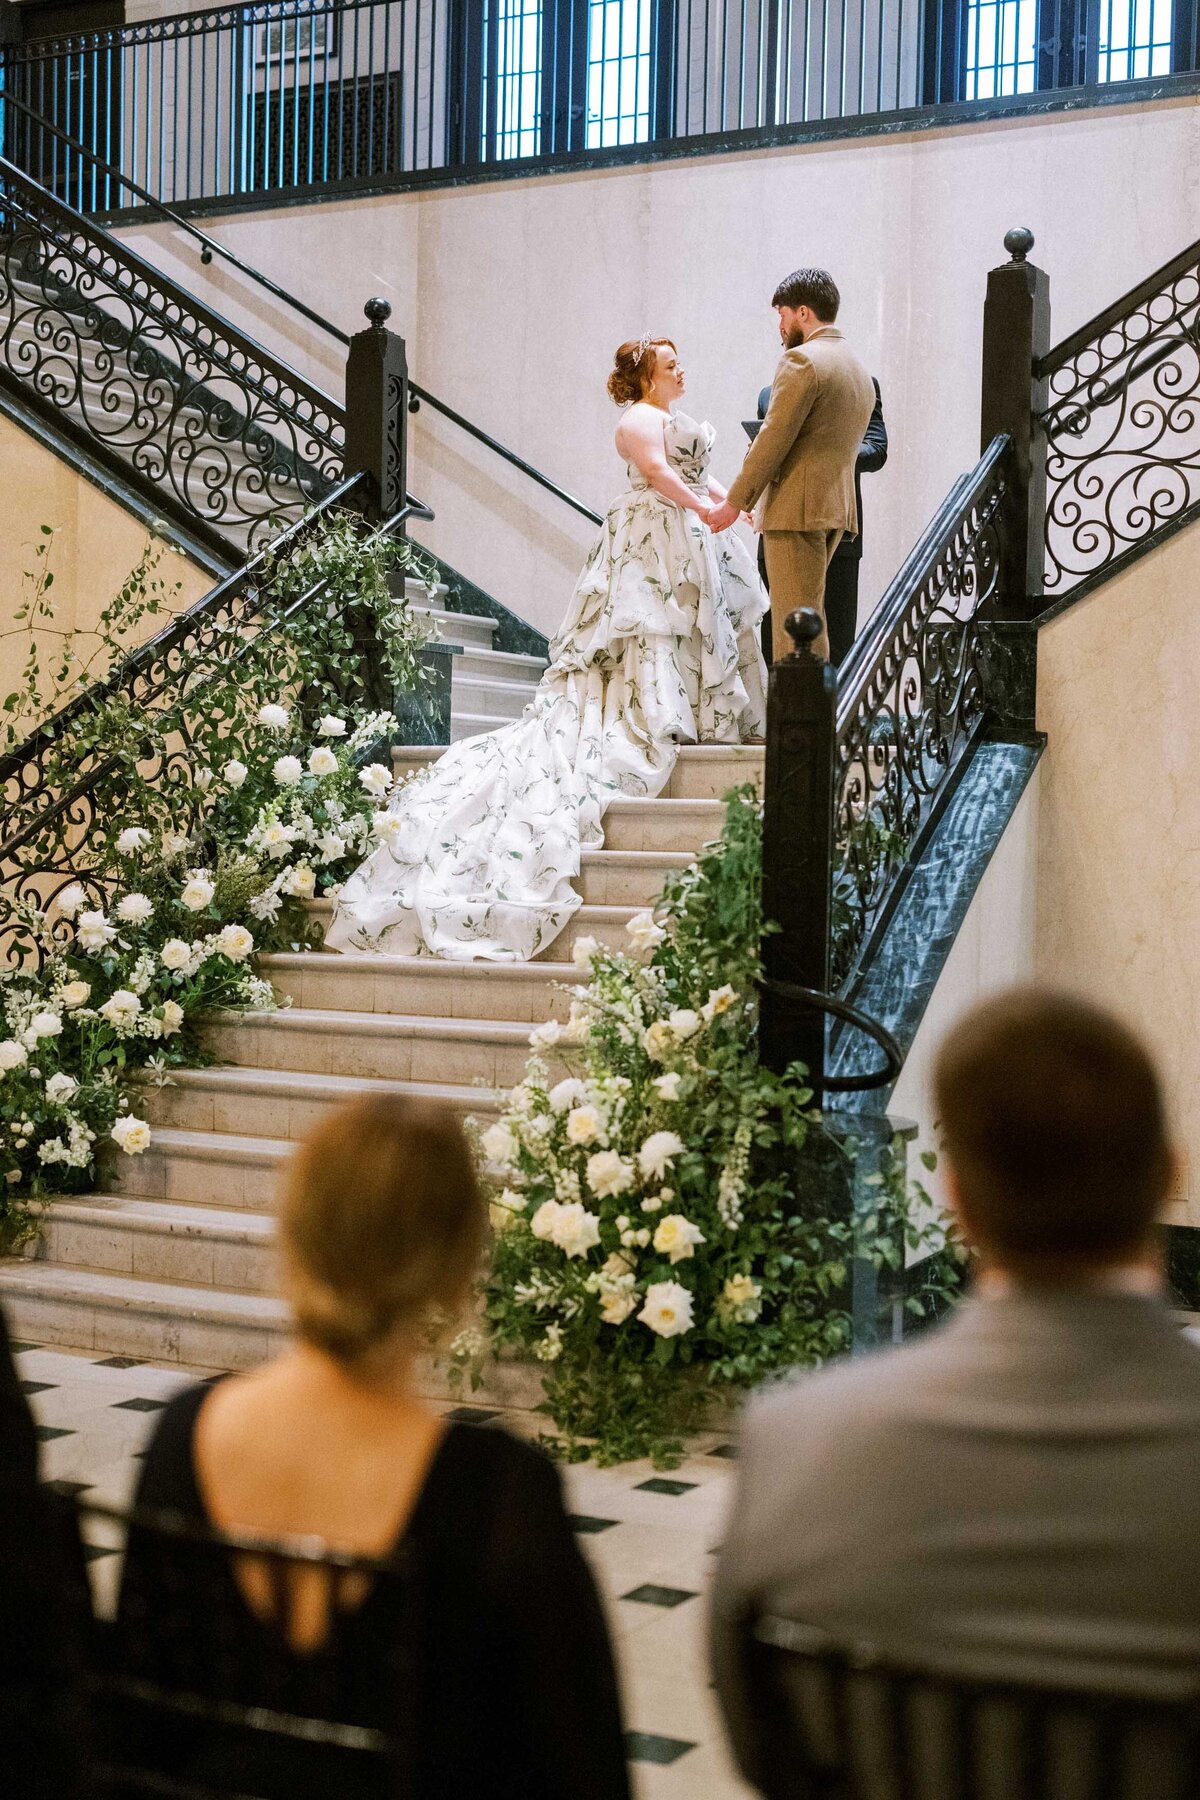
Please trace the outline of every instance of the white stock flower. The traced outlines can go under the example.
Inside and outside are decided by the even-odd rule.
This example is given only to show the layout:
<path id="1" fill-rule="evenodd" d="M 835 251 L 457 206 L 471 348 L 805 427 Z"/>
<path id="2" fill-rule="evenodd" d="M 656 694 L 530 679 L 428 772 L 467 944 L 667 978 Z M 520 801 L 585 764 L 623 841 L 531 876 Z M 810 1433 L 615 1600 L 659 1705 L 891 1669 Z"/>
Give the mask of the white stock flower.
<path id="1" fill-rule="evenodd" d="M 591 1155 L 586 1166 L 586 1176 L 589 1187 L 600 1198 L 616 1196 L 628 1190 L 633 1184 L 634 1174 L 632 1164 L 610 1149 Z"/>
<path id="2" fill-rule="evenodd" d="M 606 1136 L 603 1119 L 595 1107 L 588 1105 L 574 1107 L 569 1113 L 566 1124 L 566 1139 L 571 1145 L 584 1146 L 603 1141 Z"/>
<path id="3" fill-rule="evenodd" d="M 661 1182 L 666 1174 L 669 1165 L 684 1149 L 684 1144 L 676 1133 L 668 1131 L 653 1133 L 646 1139 L 637 1154 L 638 1167 L 643 1177 Z"/>
<path id="4" fill-rule="evenodd" d="M 600 1242 L 600 1228 L 598 1218 L 579 1202 L 559 1206 L 552 1222 L 551 1240 L 569 1259 L 583 1256 Z"/>
<path id="5" fill-rule="evenodd" d="M 53 1105 L 64 1105 L 73 1099 L 78 1090 L 78 1081 L 64 1072 L 57 1072 L 47 1080 L 45 1092 L 47 1100 Z"/>
<path id="6" fill-rule="evenodd" d="M 336 772 L 338 768 L 338 760 L 334 752 L 326 746 L 317 746 L 311 752 L 308 759 L 308 771 L 315 776 L 325 776 Z"/>
<path id="7" fill-rule="evenodd" d="M 222 774 L 225 783 L 232 788 L 240 788 L 245 781 L 249 772 L 248 767 L 243 762 L 236 758 L 230 758 L 224 766 Z"/>
<path id="8" fill-rule="evenodd" d="M 192 959 L 192 947 L 180 938 L 170 938 L 164 944 L 160 952 L 160 960 L 165 968 L 172 971 L 178 971 L 187 968 Z"/>
<path id="9" fill-rule="evenodd" d="M 295 836 L 294 831 L 277 820 L 271 820 L 257 832 L 257 841 L 259 846 L 270 858 L 277 860 L 286 855 Z"/>
<path id="10" fill-rule="evenodd" d="M 678 1282 L 664 1281 L 651 1284 L 646 1291 L 643 1306 L 637 1317 L 660 1337 L 667 1338 L 686 1333 L 693 1325 L 693 1298 L 688 1289 Z"/>
<path id="11" fill-rule="evenodd" d="M 254 941 L 251 933 L 243 926 L 236 924 L 228 924 L 218 933 L 213 941 L 213 947 L 219 953 L 236 962 L 244 961 L 254 950 Z"/>
<path id="12" fill-rule="evenodd" d="M 677 1039 L 682 1041 L 693 1035 L 699 1030 L 702 1021 L 698 1013 L 690 1009 L 677 1009 L 669 1014 L 667 1022 Z"/>
<path id="13" fill-rule="evenodd" d="M 127 1155 L 142 1154 L 151 1142 L 151 1131 L 148 1123 L 130 1114 L 117 1120 L 111 1130 L 110 1136 Z"/>
<path id="14" fill-rule="evenodd" d="M 536 1359 L 545 1362 L 555 1362 L 561 1355 L 563 1347 L 561 1329 L 557 1324 L 551 1323 L 547 1328 L 544 1336 L 533 1348 L 533 1353 Z"/>
<path id="15" fill-rule="evenodd" d="M 154 904 L 146 894 L 135 892 L 123 897 L 117 904 L 115 910 L 116 916 L 124 922 L 136 925 L 144 924 L 154 913 Z"/>
<path id="16" fill-rule="evenodd" d="M 656 1020 L 646 1030 L 643 1037 L 643 1045 L 647 1054 L 652 1060 L 663 1061 L 675 1044 L 674 1034 L 669 1024 L 661 1020 Z"/>
<path id="17" fill-rule="evenodd" d="M 585 1101 L 587 1094 L 586 1084 L 580 1078 L 570 1077 L 558 1083 L 549 1093 L 548 1097 L 551 1108 L 554 1112 L 560 1114 L 578 1106 Z"/>
<path id="18" fill-rule="evenodd" d="M 87 903 L 87 896 L 83 887 L 77 883 L 72 883 L 63 889 L 57 897 L 58 910 L 65 919 L 74 920 L 79 911 Z"/>
<path id="19" fill-rule="evenodd" d="M 257 723 L 270 730 L 278 732 L 287 729 L 290 721 L 290 712 L 286 707 L 273 703 L 267 703 L 260 708 L 256 716 Z"/>
<path id="20" fill-rule="evenodd" d="M 637 1303 L 636 1295 L 618 1291 L 610 1291 L 601 1294 L 600 1301 L 601 1319 L 602 1323 L 615 1326 L 622 1324 L 634 1310 Z"/>
<path id="21" fill-rule="evenodd" d="M 519 1147 L 516 1138 L 505 1124 L 496 1123 L 483 1132 L 480 1140 L 481 1146 L 490 1163 L 503 1167 L 511 1166 L 516 1161 Z"/>
<path id="22" fill-rule="evenodd" d="M 31 1047 L 41 1039 L 61 1035 L 63 1027 L 61 1016 L 56 1012 L 49 1010 L 41 1010 L 32 1017 L 25 1036 Z"/>
<path id="23" fill-rule="evenodd" d="M 576 967 L 586 969 L 590 967 L 600 948 L 598 941 L 594 936 L 583 936 L 576 940 L 572 953 L 572 960 Z"/>
<path id="24" fill-rule="evenodd" d="M 737 997 L 735 989 L 728 983 L 710 992 L 708 998 L 701 1011 L 704 1019 L 708 1023 L 728 1010 L 735 1004 Z"/>
<path id="25" fill-rule="evenodd" d="M 118 835 L 115 845 L 116 851 L 123 856 L 130 856 L 144 848 L 151 842 L 151 834 L 145 827 L 128 827 Z"/>
<path id="26" fill-rule="evenodd" d="M 651 1085 L 662 1100 L 670 1103 L 678 1100 L 682 1078 L 679 1072 L 673 1071 L 652 1079 Z"/>
<path id="27" fill-rule="evenodd" d="M 345 855 L 347 848 L 344 838 L 335 832 L 327 831 L 319 839 L 316 847 L 322 863 L 328 863 L 338 861 Z"/>
<path id="28" fill-rule="evenodd" d="M 171 1036 L 181 1028 L 184 1020 L 184 1010 L 178 1003 L 172 1000 L 168 1000 L 163 1003 L 161 1023 L 162 1036 Z"/>
<path id="29" fill-rule="evenodd" d="M 80 912 L 76 921 L 77 942 L 84 951 L 98 951 L 104 949 L 117 935 L 116 928 L 108 922 L 102 909 Z"/>
<path id="30" fill-rule="evenodd" d="M 333 738 L 340 738 L 345 736 L 347 732 L 347 725 L 345 720 L 333 715 L 327 715 L 321 718 L 317 727 L 317 734 L 322 737 Z"/>
<path id="31" fill-rule="evenodd" d="M 60 997 L 62 1005 L 68 1010 L 74 1010 L 85 1005 L 90 997 L 91 993 L 91 985 L 81 980 L 73 980 L 65 985 L 61 991 Z"/>
<path id="32" fill-rule="evenodd" d="M 659 1222 L 653 1234 L 653 1245 L 656 1251 L 667 1256 L 673 1265 L 694 1256 L 696 1246 L 707 1241 L 696 1225 L 681 1214 L 665 1215 Z"/>
<path id="33" fill-rule="evenodd" d="M 282 891 L 295 897 L 303 899 L 311 898 L 315 893 L 316 879 L 314 871 L 306 865 L 296 865 L 285 874 L 281 883 Z"/>
<path id="34" fill-rule="evenodd" d="M 190 839 L 187 834 L 173 831 L 165 831 L 162 836 L 161 842 L 164 859 L 171 860 L 186 853 L 190 846 Z"/>
<path id="35" fill-rule="evenodd" d="M 666 936 L 665 930 L 657 924 L 651 911 L 645 910 L 637 914 L 627 922 L 625 929 L 633 947 L 639 954 L 647 954 L 663 942 Z"/>
<path id="36" fill-rule="evenodd" d="M 24 1066 L 28 1061 L 28 1054 L 24 1046 L 14 1039 L 8 1039 L 0 1042 L 0 1071 L 7 1071 Z"/>
<path id="37" fill-rule="evenodd" d="M 529 1035 L 529 1047 L 535 1051 L 555 1048 L 559 1043 L 563 1034 L 563 1026 L 557 1021 L 553 1019 L 538 1025 Z"/>
<path id="38" fill-rule="evenodd" d="M 142 1011 L 141 999 L 134 993 L 126 989 L 117 989 L 98 1009 L 99 1014 L 118 1031 L 127 1029 Z"/>
<path id="39" fill-rule="evenodd" d="M 374 763 L 362 769 L 359 773 L 359 781 L 368 794 L 375 798 L 382 798 L 387 794 L 392 784 L 392 772 L 385 765 Z"/>
<path id="40" fill-rule="evenodd" d="M 275 760 L 272 770 L 273 778 L 277 785 L 284 786 L 296 785 L 301 779 L 304 771 L 299 758 L 293 755 L 284 755 Z"/>
<path id="41" fill-rule="evenodd" d="M 209 906 L 215 894 L 215 885 L 211 878 L 203 871 L 192 871 L 183 889 L 180 898 L 185 908 L 193 912 L 201 912 Z"/>

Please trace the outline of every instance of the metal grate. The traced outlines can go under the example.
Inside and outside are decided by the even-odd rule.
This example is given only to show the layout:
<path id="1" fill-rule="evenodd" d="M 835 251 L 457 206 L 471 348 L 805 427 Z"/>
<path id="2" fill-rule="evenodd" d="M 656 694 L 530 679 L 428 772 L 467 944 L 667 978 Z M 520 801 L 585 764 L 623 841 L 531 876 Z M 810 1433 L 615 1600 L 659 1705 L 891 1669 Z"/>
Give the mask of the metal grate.
<path id="1" fill-rule="evenodd" d="M 984 100 L 1033 91 L 1037 84 L 1037 0 L 969 0 L 967 15 L 967 47 L 964 92 L 965 100 Z"/>
<path id="2" fill-rule="evenodd" d="M 589 150 L 646 141 L 651 136 L 652 0 L 588 0 L 587 132 L 586 143 Z"/>
<path id="3" fill-rule="evenodd" d="M 1100 0 L 1098 28 L 1099 65 L 1096 78 L 1103 82 L 1138 79 L 1170 73 L 1172 65 L 1173 0 Z"/>
<path id="4" fill-rule="evenodd" d="M 490 75 L 494 128 L 493 156 L 498 160 L 537 156 L 541 149 L 541 102 L 544 20 L 541 0 L 485 0 L 485 34 L 494 33 L 494 63 Z M 482 155 L 488 155 L 486 106 Z"/>
<path id="5" fill-rule="evenodd" d="M 328 83 L 320 82 L 258 90 L 253 97 L 247 163 L 251 189 L 268 190 L 386 174 L 399 168 L 402 136 L 402 99 L 398 73 L 361 81 Z"/>

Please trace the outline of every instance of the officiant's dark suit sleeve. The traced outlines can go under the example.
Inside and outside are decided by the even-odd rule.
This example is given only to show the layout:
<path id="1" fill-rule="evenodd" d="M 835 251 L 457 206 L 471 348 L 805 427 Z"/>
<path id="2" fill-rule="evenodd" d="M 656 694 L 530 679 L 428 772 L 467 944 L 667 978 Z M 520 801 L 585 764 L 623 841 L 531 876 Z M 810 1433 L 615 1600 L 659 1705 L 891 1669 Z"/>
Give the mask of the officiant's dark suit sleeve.
<path id="1" fill-rule="evenodd" d="M 818 377 L 810 359 L 799 346 L 786 353 L 778 368 L 761 428 L 747 451 L 742 468 L 729 490 L 728 501 L 740 511 L 749 511 L 764 490 L 775 477 L 796 440 L 818 394 Z"/>
<path id="2" fill-rule="evenodd" d="M 859 520 L 859 531 L 857 535 L 844 534 L 834 553 L 833 562 L 859 562 L 862 557 L 863 541 L 862 522 L 861 475 L 881 470 L 887 462 L 889 446 L 888 435 L 883 413 L 879 381 L 872 377 L 875 394 L 875 404 L 857 456 L 854 476 L 855 482 L 856 508 Z"/>

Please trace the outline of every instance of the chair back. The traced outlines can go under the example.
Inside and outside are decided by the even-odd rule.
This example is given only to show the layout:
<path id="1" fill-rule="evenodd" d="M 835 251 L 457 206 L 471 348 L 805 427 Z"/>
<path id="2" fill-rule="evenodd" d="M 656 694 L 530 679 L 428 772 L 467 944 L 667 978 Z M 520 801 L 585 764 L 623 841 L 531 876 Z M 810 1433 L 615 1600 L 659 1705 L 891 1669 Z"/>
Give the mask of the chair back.
<path id="1" fill-rule="evenodd" d="M 1090 1689 L 988 1678 L 954 1669 L 952 1654 L 915 1665 L 890 1658 L 869 1644 L 838 1644 L 822 1632 L 795 1621 L 764 1616 L 748 1625 L 747 1654 L 760 1729 L 760 1787 L 767 1800 L 1200 1800 L 1200 1668 L 1126 1671 L 1114 1687 Z"/>
<path id="2" fill-rule="evenodd" d="M 413 1793 L 414 1587 L 411 1551 L 383 1561 L 337 1553 L 319 1540 L 280 1540 L 220 1531 L 177 1514 L 80 1504 L 80 1513 L 125 1533 L 125 1564 L 116 1619 L 97 1622 L 90 1672 L 93 1723 L 99 1754 L 97 1794 L 106 1800 L 284 1800 L 303 1793 L 305 1800 L 400 1800 Z M 287 1630 L 301 1584 L 319 1583 L 328 1599 L 330 1630 L 313 1649 L 292 1649 Z M 371 1606 L 370 1632 L 354 1631 L 355 1615 Z M 245 1594 L 251 1577 L 263 1607 L 250 1604 Z"/>

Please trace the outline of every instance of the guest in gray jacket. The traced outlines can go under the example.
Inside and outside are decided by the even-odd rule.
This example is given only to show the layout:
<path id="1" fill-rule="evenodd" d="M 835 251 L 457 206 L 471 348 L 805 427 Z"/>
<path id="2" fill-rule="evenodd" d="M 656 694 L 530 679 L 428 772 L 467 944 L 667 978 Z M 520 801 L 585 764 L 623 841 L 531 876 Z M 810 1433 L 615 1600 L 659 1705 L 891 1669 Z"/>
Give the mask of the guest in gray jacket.
<path id="1" fill-rule="evenodd" d="M 808 1374 L 752 1405 L 744 1427 L 738 1493 L 716 1580 L 711 1628 L 720 1698 L 740 1767 L 752 1781 L 768 1766 L 742 1652 L 741 1620 L 761 1610 L 799 1619 L 844 1640 L 865 1639 L 891 1655 L 932 1657 L 954 1671 L 1095 1685 L 1122 1682 L 1150 1667 L 1200 1661 L 1200 1349 L 1177 1327 L 1166 1301 L 1155 1227 L 1173 1165 L 1158 1080 L 1146 1052 L 1125 1028 L 1081 1001 L 1021 990 L 985 1003 L 953 1031 L 939 1054 L 934 1080 L 952 1197 L 963 1231 L 980 1253 L 973 1295 L 945 1325 L 910 1344 Z"/>

